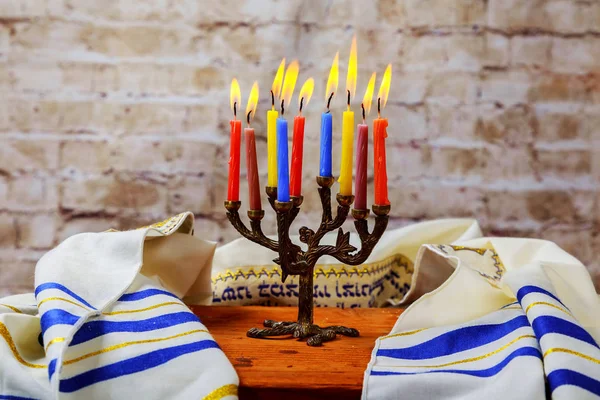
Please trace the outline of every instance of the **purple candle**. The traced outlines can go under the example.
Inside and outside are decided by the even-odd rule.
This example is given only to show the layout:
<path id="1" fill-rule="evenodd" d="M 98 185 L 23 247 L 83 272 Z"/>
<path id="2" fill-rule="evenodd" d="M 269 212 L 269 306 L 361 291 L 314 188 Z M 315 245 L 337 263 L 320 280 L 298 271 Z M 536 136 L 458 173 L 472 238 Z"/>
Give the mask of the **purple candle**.
<path id="1" fill-rule="evenodd" d="M 364 124 L 359 124 L 357 127 L 358 132 L 357 153 L 357 158 L 355 178 L 355 209 L 360 210 L 367 210 L 367 172 L 368 150 L 368 125 Z"/>

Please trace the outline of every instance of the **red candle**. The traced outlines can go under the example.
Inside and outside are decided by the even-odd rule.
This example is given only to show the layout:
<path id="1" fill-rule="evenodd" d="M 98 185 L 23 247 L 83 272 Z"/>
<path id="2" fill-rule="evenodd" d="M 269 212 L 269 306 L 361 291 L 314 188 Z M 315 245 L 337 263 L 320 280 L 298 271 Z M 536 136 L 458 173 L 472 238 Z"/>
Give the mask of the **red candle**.
<path id="1" fill-rule="evenodd" d="M 375 205 L 391 205 L 388 197 L 387 175 L 386 160 L 385 138 L 387 138 L 387 132 L 388 120 L 383 118 L 378 118 L 374 120 L 374 172 L 375 194 Z"/>
<path id="2" fill-rule="evenodd" d="M 299 114 L 294 118 L 293 137 L 292 155 L 290 177 L 290 196 L 295 197 L 300 197 L 302 192 L 302 175 L 303 153 L 304 132 L 305 124 L 305 117 L 302 116 L 303 107 L 307 105 L 312 95 L 314 88 L 314 78 L 310 78 L 305 81 L 299 93 Z"/>
<path id="3" fill-rule="evenodd" d="M 231 120 L 230 123 L 231 127 L 230 136 L 230 149 L 229 168 L 228 191 L 228 195 L 227 199 L 230 201 L 239 201 L 239 188 L 240 166 L 241 138 L 241 120 Z"/>
<path id="4" fill-rule="evenodd" d="M 294 118 L 293 135 L 292 155 L 290 177 L 290 196 L 297 197 L 301 196 L 302 188 L 302 175 L 303 153 L 304 130 L 305 124 L 305 116 L 299 115 Z"/>
<path id="5" fill-rule="evenodd" d="M 357 127 L 358 132 L 357 153 L 357 159 L 355 179 L 355 208 L 358 210 L 367 210 L 367 172 L 368 150 L 368 125 L 364 124 L 359 124 Z"/>
<path id="6" fill-rule="evenodd" d="M 249 202 L 250 210 L 261 210 L 260 184 L 259 179 L 257 162 L 255 138 L 255 133 L 253 128 L 247 128 L 243 131 L 245 132 L 246 154 L 249 195 Z"/>

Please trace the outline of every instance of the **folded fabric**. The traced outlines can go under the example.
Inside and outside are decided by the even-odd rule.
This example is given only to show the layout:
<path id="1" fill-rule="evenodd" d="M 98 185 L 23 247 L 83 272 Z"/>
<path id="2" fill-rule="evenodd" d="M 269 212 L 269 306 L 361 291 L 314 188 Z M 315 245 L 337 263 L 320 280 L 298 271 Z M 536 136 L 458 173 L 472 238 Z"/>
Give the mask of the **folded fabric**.
<path id="1" fill-rule="evenodd" d="M 190 213 L 184 213 L 152 226 L 125 232 L 86 233 L 71 237 L 43 257 L 36 266 L 35 293 L 0 299 L 0 399 L 109 398 L 178 399 L 202 398 L 207 399 L 237 399 L 238 379 L 234 369 L 203 324 L 187 307 L 181 299 L 199 304 L 209 304 L 211 300 L 210 270 L 215 244 L 192 237 L 194 219 Z"/>
<path id="2" fill-rule="evenodd" d="M 600 302 L 587 271 L 581 263 L 551 242 L 529 239 L 481 238 L 453 246 L 429 245 L 421 247 L 415 264 L 414 289 L 422 294 L 399 318 L 390 334 L 377 340 L 365 377 L 363 391 L 363 399 L 396 399 L 402 397 L 413 399 L 587 399 L 600 398 Z"/>
<path id="3" fill-rule="evenodd" d="M 359 266 L 347 266 L 328 256 L 319 259 L 314 271 L 314 301 L 316 306 L 349 308 L 358 307 L 377 307 L 402 304 L 403 299 L 414 297 L 412 288 L 413 266 L 418 250 L 423 243 L 452 243 L 456 241 L 472 239 L 482 236 L 479 226 L 474 219 L 443 219 L 419 223 L 405 227 L 386 231 L 366 262 Z M 285 283 L 281 282 L 280 269 L 273 261 L 277 254 L 246 239 L 240 238 L 217 249 L 214 257 L 212 277 L 214 305 L 298 305 L 298 276 L 289 276 Z M 336 234 L 332 233 L 323 238 L 323 243 L 335 244 Z M 360 240 L 356 234 L 351 234 L 350 242 L 360 249 Z M 296 243 L 300 243 L 297 237 L 292 237 Z"/>

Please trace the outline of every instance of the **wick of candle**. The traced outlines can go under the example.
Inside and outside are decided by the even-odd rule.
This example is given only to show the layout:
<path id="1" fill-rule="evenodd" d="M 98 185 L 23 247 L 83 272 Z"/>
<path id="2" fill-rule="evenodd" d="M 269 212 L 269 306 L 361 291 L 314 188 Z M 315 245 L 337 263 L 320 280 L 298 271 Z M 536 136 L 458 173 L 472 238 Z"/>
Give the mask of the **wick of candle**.
<path id="1" fill-rule="evenodd" d="M 236 120 L 237 114 L 237 102 L 234 102 L 233 108 L 234 116 L 234 120 Z"/>
<path id="2" fill-rule="evenodd" d="M 248 112 L 247 117 L 247 121 L 248 127 L 250 126 L 250 122 L 252 113 L 252 110 Z"/>
<path id="3" fill-rule="evenodd" d="M 350 111 L 351 94 L 350 90 L 347 90 L 347 110 Z"/>
<path id="4" fill-rule="evenodd" d="M 327 112 L 329 112 L 330 106 L 330 104 L 334 95 L 334 91 L 333 93 L 332 91 L 328 99 L 327 106 Z"/>
<path id="5" fill-rule="evenodd" d="M 300 101 L 299 112 L 300 116 L 302 114 L 303 102 L 304 97 L 302 97 Z"/>
<path id="6" fill-rule="evenodd" d="M 381 110 L 381 98 L 378 98 L 378 118 L 382 117 L 380 116 Z"/>
<path id="7" fill-rule="evenodd" d="M 281 104 L 281 114 L 283 117 L 285 109 L 284 108 L 284 101 L 286 100 L 282 99 Z"/>
<path id="8" fill-rule="evenodd" d="M 365 124 L 366 115 L 365 108 L 363 103 L 361 103 L 362 113 L 363 120 L 363 124 Z"/>
<path id="9" fill-rule="evenodd" d="M 270 92 L 271 93 L 272 105 L 272 111 L 274 111 L 274 103 L 275 105 L 274 93 L 272 89 Z"/>

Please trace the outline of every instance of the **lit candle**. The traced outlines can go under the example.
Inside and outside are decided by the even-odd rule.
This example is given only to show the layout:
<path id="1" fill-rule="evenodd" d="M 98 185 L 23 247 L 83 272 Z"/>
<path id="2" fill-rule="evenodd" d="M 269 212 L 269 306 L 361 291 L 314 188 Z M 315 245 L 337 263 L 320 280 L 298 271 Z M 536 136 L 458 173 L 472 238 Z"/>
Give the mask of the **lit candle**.
<path id="1" fill-rule="evenodd" d="M 261 203 L 260 187 L 256 152 L 255 135 L 254 129 L 250 127 L 250 123 L 255 114 L 258 100 L 258 86 L 257 82 L 254 82 L 248 101 L 246 111 L 248 127 L 244 130 L 245 134 L 246 150 L 247 172 L 249 196 L 249 210 L 262 210 Z"/>
<path id="2" fill-rule="evenodd" d="M 337 53 L 333 61 L 328 80 L 325 93 L 327 106 L 327 110 L 322 114 L 321 125 L 320 159 L 320 164 L 319 175 L 325 177 L 332 177 L 332 116 L 330 112 L 330 104 L 334 94 L 337 90 L 338 84 L 338 65 L 339 53 Z"/>
<path id="3" fill-rule="evenodd" d="M 354 94 L 356 87 L 357 59 L 356 38 L 354 37 L 352 43 L 348 67 L 348 71 L 346 84 L 347 94 L 347 111 L 343 112 L 342 133 L 342 149 L 340 173 L 339 181 L 340 185 L 340 194 L 345 195 L 352 195 L 352 177 L 353 157 L 354 135 L 354 114 L 350 109 L 351 98 Z"/>
<path id="4" fill-rule="evenodd" d="M 386 67 L 377 98 L 378 108 L 378 118 L 374 120 L 374 171 L 375 193 L 375 205 L 389 205 L 387 180 L 386 157 L 385 140 L 387 133 L 388 120 L 381 117 L 381 109 L 385 106 L 388 97 L 391 80 L 391 64 Z"/>
<path id="5" fill-rule="evenodd" d="M 267 111 L 267 124 L 268 172 L 268 187 L 277 187 L 277 147 L 276 128 L 278 113 L 275 109 L 275 99 L 278 99 L 280 95 L 285 66 L 285 57 L 280 64 L 273 82 L 271 91 L 272 109 Z"/>
<path id="6" fill-rule="evenodd" d="M 362 104 L 362 112 L 363 122 L 357 126 L 358 133 L 356 173 L 355 178 L 355 191 L 356 195 L 355 200 L 355 208 L 358 210 L 367 210 L 367 173 L 368 151 L 368 126 L 366 123 L 366 117 L 370 111 L 376 75 L 374 72 L 370 79 L 366 89 Z"/>
<path id="7" fill-rule="evenodd" d="M 281 116 L 277 120 L 277 144 L 278 178 L 278 187 L 277 200 L 280 202 L 290 202 L 289 183 L 288 147 L 288 127 L 287 120 L 284 118 L 285 106 L 290 104 L 299 70 L 299 66 L 297 61 L 293 61 L 288 67 L 285 74 L 281 97 Z"/>
<path id="8" fill-rule="evenodd" d="M 293 141 L 291 167 L 290 184 L 290 195 L 293 197 L 300 197 L 302 192 L 302 176 L 303 154 L 304 129 L 305 123 L 305 118 L 302 114 L 303 106 L 307 105 L 312 95 L 314 88 L 314 78 L 309 78 L 302 87 L 299 94 L 299 114 L 294 119 L 294 124 Z"/>
<path id="9" fill-rule="evenodd" d="M 239 201 L 239 189 L 240 167 L 241 135 L 241 120 L 237 120 L 237 108 L 240 104 L 241 98 L 240 88 L 237 80 L 233 79 L 231 84 L 230 97 L 230 105 L 234 114 L 234 119 L 230 121 L 230 153 L 229 164 L 228 187 L 228 192 L 227 201 Z"/>

